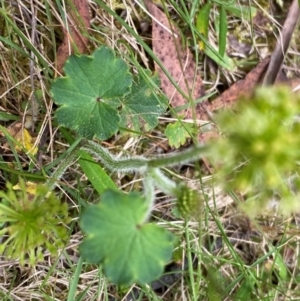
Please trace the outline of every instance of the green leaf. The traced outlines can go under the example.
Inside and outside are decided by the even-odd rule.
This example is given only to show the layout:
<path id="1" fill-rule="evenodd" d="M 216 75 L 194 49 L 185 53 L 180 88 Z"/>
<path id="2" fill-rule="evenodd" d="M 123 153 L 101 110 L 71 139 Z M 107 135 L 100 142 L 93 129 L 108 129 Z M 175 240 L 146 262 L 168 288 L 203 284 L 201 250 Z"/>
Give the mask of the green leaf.
<path id="1" fill-rule="evenodd" d="M 228 27 L 227 20 L 227 16 L 226 11 L 224 6 L 221 6 L 220 9 L 220 14 L 219 33 L 219 53 L 221 57 L 224 57 L 226 50 L 227 32 Z"/>
<path id="2" fill-rule="evenodd" d="M 78 161 L 84 173 L 93 186 L 99 194 L 102 194 L 105 190 L 110 189 L 117 189 L 117 186 L 103 168 L 86 152 L 81 149 L 78 153 L 80 157 Z M 61 129 L 63 136 L 70 145 L 73 145 L 74 139 L 66 129 Z"/>
<path id="3" fill-rule="evenodd" d="M 0 111 L 0 121 L 8 121 L 13 120 L 15 121 L 19 119 L 19 117 L 15 115 L 10 114 L 5 112 Z"/>
<path id="4" fill-rule="evenodd" d="M 199 33 L 203 35 L 206 40 L 208 39 L 209 18 L 210 14 L 211 7 L 211 3 L 208 2 L 201 8 L 198 14 L 196 22 L 196 28 L 199 32 Z M 206 48 L 205 45 L 204 41 L 201 40 L 199 43 L 199 48 L 200 50 L 204 50 Z"/>
<path id="5" fill-rule="evenodd" d="M 89 154 L 84 151 L 80 150 L 82 151 L 79 151 L 80 156 L 79 163 L 84 173 L 92 184 L 99 194 L 102 194 L 105 190 L 110 189 L 117 189 L 117 186 L 107 174 L 103 168 L 96 162 L 93 159 Z"/>
<path id="6" fill-rule="evenodd" d="M 280 280 L 286 281 L 288 276 L 288 270 L 283 258 L 282 257 L 279 253 L 277 253 L 274 260 L 275 262 L 275 270 L 276 272 L 279 276 Z"/>
<path id="7" fill-rule="evenodd" d="M 150 77 L 151 72 L 150 70 L 145 70 L 146 75 L 150 78 L 145 78 L 144 76 L 139 77 L 135 77 L 133 82 L 132 89 L 131 93 L 127 95 L 122 103 L 122 109 L 120 113 L 122 118 L 121 125 L 124 127 L 126 127 L 128 123 L 132 124 L 132 130 L 139 131 L 143 126 L 146 131 L 150 130 L 155 127 L 158 123 L 158 118 L 161 114 L 165 112 L 166 106 L 159 100 L 159 96 L 153 92 L 153 87 L 148 83 L 151 81 L 158 86 L 159 84 L 159 79 L 157 75 Z"/>
<path id="8" fill-rule="evenodd" d="M 129 285 L 135 282 L 142 284 L 148 283 L 160 276 L 163 271 L 164 265 L 170 260 L 173 247 L 173 236 L 164 229 L 152 224 L 144 223 L 148 216 L 148 205 L 140 194 L 136 193 L 131 193 L 127 195 L 121 192 L 112 190 L 108 190 L 102 196 L 101 201 L 97 204 L 87 206 L 81 215 L 80 224 L 82 231 L 87 234 L 80 246 L 80 252 L 84 259 L 91 263 L 103 265 L 105 275 L 114 283 L 125 285 Z"/>
<path id="9" fill-rule="evenodd" d="M 230 71 L 233 71 L 235 68 L 235 64 L 233 60 L 225 54 L 224 53 L 224 57 L 221 58 L 216 55 L 212 50 L 207 47 L 206 47 L 204 51 L 207 56 L 208 56 L 213 60 L 219 65 L 224 68 Z"/>
<path id="10" fill-rule="evenodd" d="M 233 15 L 244 20 L 245 21 L 250 21 L 255 17 L 257 13 L 257 9 L 253 6 L 248 7 L 248 6 L 237 5 L 235 4 L 233 5 L 227 5 L 226 4 L 225 9 Z"/>
<path id="11" fill-rule="evenodd" d="M 244 279 L 241 284 L 234 296 L 235 298 L 235 300 L 251 300 L 252 293 L 254 289 L 255 285 L 255 282 L 253 278 L 251 277 Z"/>
<path id="12" fill-rule="evenodd" d="M 178 121 L 176 121 L 176 122 L 172 124 L 168 124 L 168 125 L 165 131 L 165 135 L 167 136 L 169 144 L 172 147 L 178 148 L 182 145 L 184 145 L 187 139 L 191 137 L 190 133 L 196 132 L 193 124 L 189 124 L 185 123 L 183 127 L 182 122 Z"/>
<path id="13" fill-rule="evenodd" d="M 119 98 L 124 96 L 129 93 L 132 82 L 132 77 L 126 64 L 123 60 L 116 58 L 113 52 L 109 49 L 105 47 L 101 47 L 90 56 L 83 55 L 79 56 L 72 55 L 65 64 L 64 69 L 66 76 L 58 79 L 52 85 L 51 91 L 55 104 L 62 106 L 57 110 L 55 115 L 59 124 L 77 131 L 78 134 L 86 138 L 90 139 L 95 136 L 100 139 L 104 140 L 112 136 L 118 129 L 118 124 L 120 120 L 117 107 L 120 103 Z"/>

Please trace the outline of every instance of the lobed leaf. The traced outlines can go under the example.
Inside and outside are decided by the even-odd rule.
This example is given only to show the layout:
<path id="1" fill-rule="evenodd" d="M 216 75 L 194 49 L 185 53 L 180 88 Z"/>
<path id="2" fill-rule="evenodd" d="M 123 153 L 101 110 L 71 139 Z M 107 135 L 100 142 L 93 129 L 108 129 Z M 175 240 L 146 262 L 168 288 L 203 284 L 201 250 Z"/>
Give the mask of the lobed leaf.
<path id="1" fill-rule="evenodd" d="M 97 204 L 87 206 L 81 216 L 80 223 L 81 229 L 87 235 L 80 246 L 80 252 L 84 259 L 91 263 L 103 265 L 105 275 L 113 282 L 118 284 L 129 285 L 135 282 L 142 284 L 150 282 L 159 277 L 163 270 L 165 264 L 170 260 L 173 247 L 172 243 L 173 237 L 170 233 L 156 225 L 145 223 L 144 222 L 148 214 L 148 205 L 143 197 L 139 193 L 124 194 L 118 191 L 108 190 L 102 196 L 101 201 Z"/>
<path id="2" fill-rule="evenodd" d="M 119 98 L 124 96 L 129 93 L 132 82 L 132 77 L 126 64 L 122 59 L 116 58 L 114 54 L 109 48 L 101 47 L 90 56 L 84 55 L 80 56 L 72 55 L 65 64 L 64 69 L 66 76 L 58 79 L 52 85 L 51 92 L 55 103 L 61 106 L 55 113 L 58 123 L 71 129 L 76 130 L 78 134 L 89 139 L 95 136 L 103 140 L 112 136 L 118 129 L 118 125 L 120 118 L 117 109 L 119 102 Z"/>
<path id="3" fill-rule="evenodd" d="M 187 139 L 191 137 L 191 133 L 195 134 L 196 130 L 193 124 L 189 124 L 187 123 L 183 126 L 182 122 L 178 121 L 174 122 L 176 123 L 168 124 L 168 125 L 165 131 L 165 134 L 171 147 L 179 148 L 180 146 L 185 144 Z"/>
<path id="4" fill-rule="evenodd" d="M 155 127 L 158 123 L 158 117 L 165 112 L 166 106 L 160 101 L 158 96 L 153 92 L 151 87 L 144 77 L 135 77 L 133 82 L 132 89 L 131 93 L 127 95 L 122 103 L 122 109 L 120 113 L 122 120 L 121 124 L 124 126 L 131 122 L 133 130 L 137 131 L 144 127 L 146 131 Z M 155 84 L 159 85 L 159 80 L 157 75 L 154 75 L 151 79 Z M 150 77 L 150 70 L 145 70 L 146 75 Z"/>

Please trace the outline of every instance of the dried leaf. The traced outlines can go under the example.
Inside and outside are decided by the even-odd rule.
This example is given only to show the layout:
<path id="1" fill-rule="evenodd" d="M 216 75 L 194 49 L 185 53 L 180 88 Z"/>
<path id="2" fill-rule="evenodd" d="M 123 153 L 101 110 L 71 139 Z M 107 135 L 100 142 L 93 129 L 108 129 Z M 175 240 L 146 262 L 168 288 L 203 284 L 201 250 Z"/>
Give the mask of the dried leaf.
<path id="1" fill-rule="evenodd" d="M 253 69 L 248 73 L 244 79 L 237 82 L 233 84 L 230 88 L 225 91 L 218 97 L 211 102 L 207 101 L 203 103 L 203 104 L 209 112 L 213 112 L 226 107 L 230 107 L 242 96 L 246 96 L 244 97 L 250 96 L 253 92 L 254 88 L 258 85 L 265 71 L 269 61 L 269 59 L 266 59 L 261 62 Z"/>
<path id="2" fill-rule="evenodd" d="M 201 104 L 206 108 L 206 112 L 212 113 L 221 109 L 228 107 L 232 107 L 240 97 L 245 96 L 245 97 L 250 96 L 253 92 L 255 88 L 259 83 L 268 65 L 269 59 L 266 59 L 261 62 L 253 69 L 248 73 L 244 79 L 237 82 L 233 84 L 230 88 L 225 91 L 218 97 L 211 102 L 207 100 Z M 199 140 L 203 143 L 214 138 L 218 137 L 218 131 L 213 127 L 210 128 L 212 129 L 199 135 Z M 204 116 L 204 120 L 209 120 L 209 114 Z"/>
<path id="3" fill-rule="evenodd" d="M 254 91 L 255 88 L 260 84 L 263 77 L 267 68 L 269 61 L 269 57 L 261 62 L 253 69 L 248 73 L 244 79 L 237 82 L 232 85 L 229 89 L 225 91 L 218 97 L 211 102 L 207 101 L 203 102 L 202 105 L 205 106 L 206 110 L 211 113 L 222 109 L 234 106 L 234 105 L 240 97 L 250 97 Z M 292 89 L 298 87 L 300 84 L 300 78 L 288 79 L 281 70 L 278 75 L 276 80 L 276 84 L 284 85 L 290 87 L 292 91 Z M 199 139 L 203 142 L 208 140 L 217 136 L 217 132 L 209 132 L 201 134 Z M 208 118 L 204 120 L 210 120 Z"/>
<path id="4" fill-rule="evenodd" d="M 202 81 L 200 76 L 195 74 L 196 66 L 191 53 L 188 48 L 183 49 L 179 31 L 175 25 L 171 24 L 165 14 L 149 1 L 145 1 L 146 5 L 153 18 L 152 40 L 153 51 L 163 64 L 165 68 L 173 78 L 183 92 L 195 99 L 199 98 L 204 95 L 204 91 Z M 208 100 L 197 105 L 195 109 L 196 115 L 196 119 L 205 120 L 210 120 L 210 113 L 224 108 L 233 106 L 241 96 L 249 97 L 253 92 L 256 86 L 260 84 L 267 68 L 269 62 L 269 58 L 259 63 L 253 70 L 246 75 L 245 79 L 239 81 L 234 84 L 213 101 Z M 174 107 L 178 107 L 186 105 L 186 99 L 177 90 L 159 66 L 155 63 L 155 67 L 161 77 L 162 87 L 164 92 L 170 100 L 170 104 Z M 299 80 L 287 81 L 289 80 L 278 77 L 276 82 L 288 85 L 292 87 L 299 85 Z M 216 137 L 216 133 L 208 132 L 200 135 L 199 140 L 204 142 L 212 137 Z M 185 111 L 186 118 L 193 117 L 191 107 Z M 191 92 L 194 82 L 195 78 L 195 83 L 193 91 Z"/>
<path id="5" fill-rule="evenodd" d="M 28 153 L 32 155 L 34 155 L 37 153 L 38 149 L 34 144 L 34 139 L 29 132 L 29 131 L 24 128 L 21 123 L 18 122 L 7 128 L 7 132 L 18 142 L 24 147 L 22 148 L 18 145 L 15 146 L 16 152 L 20 152 L 24 150 Z M 10 146 L 6 143 L 2 146 L 5 150 L 6 149 Z M 4 134 L 0 133 L 0 137 Z"/>
<path id="6" fill-rule="evenodd" d="M 28 131 L 24 128 L 23 128 L 21 132 L 19 132 L 15 138 L 24 148 L 29 154 L 34 155 L 37 153 L 38 149 L 38 148 L 34 146 L 34 140 Z M 21 151 L 21 149 L 17 146 L 16 145 L 16 150 L 19 151 Z"/>
<path id="7" fill-rule="evenodd" d="M 153 51 L 158 58 L 180 88 L 184 93 L 194 100 L 199 98 L 204 95 L 204 91 L 201 76 L 196 74 L 197 67 L 194 61 L 192 53 L 187 47 L 183 49 L 183 44 L 180 38 L 180 33 L 176 26 L 170 23 L 171 22 L 164 13 L 149 1 L 145 1 L 146 5 L 153 18 L 152 23 L 152 41 Z M 187 105 L 187 99 L 180 94 L 160 67 L 155 63 L 155 67 L 159 74 L 161 79 L 161 88 L 170 100 L 170 104 L 175 108 Z M 197 119 L 201 117 L 203 112 L 200 105 L 196 105 Z M 185 112 L 186 118 L 192 118 L 192 110 L 188 108 Z M 160 22 L 159 24 L 156 20 Z"/>
<path id="8" fill-rule="evenodd" d="M 37 187 L 37 183 L 29 181 L 27 181 L 26 183 L 25 181 L 25 186 L 26 192 L 32 196 L 35 196 L 36 195 Z M 20 184 L 18 183 L 11 188 L 14 190 L 18 190 L 18 191 L 22 190 L 22 188 Z"/>
<path id="9" fill-rule="evenodd" d="M 65 28 L 63 29 L 64 35 L 64 39 L 62 43 L 59 47 L 57 53 L 57 59 L 56 63 L 57 69 L 62 74 L 62 68 L 65 62 L 70 55 L 70 46 L 78 50 L 78 52 L 83 53 L 85 52 L 87 48 L 88 38 L 80 32 L 86 31 L 90 24 L 90 15 L 88 1 L 86 0 L 72 0 L 75 8 L 76 8 L 78 14 L 77 16 L 75 11 L 70 11 L 70 20 L 69 31 Z"/>
<path id="10" fill-rule="evenodd" d="M 211 102 L 207 101 L 203 102 L 203 104 L 209 112 L 214 112 L 224 108 L 233 106 L 239 98 L 243 96 L 248 98 L 252 94 L 255 88 L 260 84 L 266 70 L 269 62 L 269 57 L 261 62 L 253 69 L 248 73 L 244 79 L 237 82 L 233 84 L 230 88 L 225 91 L 218 97 Z M 292 89 L 296 87 L 300 84 L 300 78 L 289 79 L 285 76 L 283 72 L 279 72 L 278 76 L 276 80 L 276 84 L 280 84 L 288 86 Z"/>

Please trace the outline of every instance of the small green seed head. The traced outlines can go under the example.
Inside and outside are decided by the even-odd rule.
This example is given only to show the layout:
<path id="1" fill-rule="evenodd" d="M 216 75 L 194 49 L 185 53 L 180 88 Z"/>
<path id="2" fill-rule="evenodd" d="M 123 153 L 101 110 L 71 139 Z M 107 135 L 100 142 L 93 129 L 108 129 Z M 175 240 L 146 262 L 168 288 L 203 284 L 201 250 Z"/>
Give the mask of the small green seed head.
<path id="1" fill-rule="evenodd" d="M 203 204 L 203 200 L 199 191 L 194 190 L 190 188 L 185 185 L 183 185 L 178 189 L 179 191 L 178 195 L 179 194 L 177 202 L 177 206 L 180 213 L 183 217 L 189 217 L 193 216 L 194 217 L 198 216 L 201 212 L 202 204 Z"/>

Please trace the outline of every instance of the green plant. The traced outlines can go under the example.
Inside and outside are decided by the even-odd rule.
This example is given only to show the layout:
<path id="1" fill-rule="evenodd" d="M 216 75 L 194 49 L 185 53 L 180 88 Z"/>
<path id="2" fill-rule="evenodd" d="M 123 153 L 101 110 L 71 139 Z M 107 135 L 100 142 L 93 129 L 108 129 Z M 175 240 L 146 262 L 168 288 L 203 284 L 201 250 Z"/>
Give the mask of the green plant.
<path id="1" fill-rule="evenodd" d="M 153 224 L 146 223 L 149 217 L 149 208 L 144 196 L 138 193 L 125 194 L 119 191 L 109 190 L 102 195 L 101 200 L 98 204 L 88 206 L 85 210 L 81 217 L 80 224 L 82 231 L 87 234 L 83 242 L 80 246 L 81 255 L 92 263 L 98 264 L 102 262 L 104 271 L 109 279 L 115 283 L 127 284 L 131 284 L 137 281 L 140 283 L 148 283 L 160 276 L 163 270 L 165 263 L 169 261 L 173 248 L 173 236 L 162 228 Z"/>
<path id="2" fill-rule="evenodd" d="M 132 192 L 128 194 L 112 189 L 106 190 L 102 195 L 99 203 L 87 205 L 80 218 L 80 227 L 86 235 L 80 247 L 80 252 L 86 261 L 103 265 L 105 275 L 115 283 L 128 285 L 137 282 L 143 284 L 155 279 L 162 273 L 164 265 L 171 259 L 173 247 L 173 236 L 165 230 L 148 222 L 155 198 L 154 191 L 155 185 L 168 195 L 174 196 L 178 199 L 179 207 L 183 215 L 189 215 L 192 211 L 196 212 L 201 208 L 202 200 L 198 194 L 183 184 L 179 185 L 164 175 L 160 168 L 190 161 L 206 153 L 208 149 L 206 146 L 198 146 L 179 153 L 150 159 L 141 156 L 131 157 L 116 157 L 98 143 L 84 139 L 78 152 L 71 152 L 66 159 L 55 172 L 53 179 L 59 178 L 70 163 L 74 159 L 83 151 L 92 155 L 99 160 L 110 170 L 120 172 L 133 172 L 140 173 L 143 177 L 143 184 L 144 188 L 142 193 Z"/>
<path id="3" fill-rule="evenodd" d="M 63 247 L 68 238 L 68 233 L 63 224 L 69 223 L 68 212 L 68 208 L 67 204 L 61 204 L 60 200 L 44 185 L 39 185 L 29 192 L 24 181 L 20 180 L 20 190 L 14 190 L 11 184 L 7 183 L 7 192 L 0 191 L 0 196 L 1 200 L 0 207 L 0 223 L 4 223 L 0 233 L 2 242 L 0 246 L 0 252 L 11 258 L 19 260 L 21 264 L 28 262 L 33 267 L 38 260 L 43 259 L 43 248 L 46 248 L 51 254 L 55 254 L 57 250 Z"/>
<path id="4" fill-rule="evenodd" d="M 180 146 L 185 144 L 187 139 L 190 138 L 190 133 L 197 134 L 197 130 L 198 131 L 194 125 L 195 124 L 191 124 L 187 123 L 183 126 L 182 121 L 177 121 L 174 123 L 169 123 L 166 128 L 165 133 L 165 134 L 168 139 L 169 145 L 172 147 L 179 148 Z"/>
<path id="5" fill-rule="evenodd" d="M 161 227 L 166 227 L 178 236 L 174 245 L 177 256 L 173 255 L 173 260 L 185 264 L 178 264 L 175 271 L 170 273 L 170 264 L 166 268 L 166 274 L 155 283 L 171 278 L 171 285 L 161 297 L 153 284 L 122 288 L 112 285 L 103 276 L 103 270 L 94 265 L 87 265 L 74 247 L 79 241 L 81 236 L 77 225 L 78 215 L 84 205 L 90 202 L 96 202 L 106 189 L 116 189 L 120 182 L 124 189 L 141 189 L 140 175 L 120 175 L 110 171 L 84 150 L 79 150 L 70 162 L 71 168 L 65 171 L 60 181 L 56 172 L 51 176 L 52 170 L 67 158 L 76 146 L 74 131 L 61 127 L 56 131 L 57 122 L 48 120 L 57 107 L 49 99 L 48 89 L 55 74 L 56 60 L 61 58 L 60 46 L 62 39 L 71 41 L 64 50 L 78 52 L 76 42 L 72 40 L 74 20 L 83 38 L 88 40 L 89 51 L 104 44 L 111 45 L 119 57 L 124 57 L 134 65 L 135 75 L 141 64 L 152 66 L 152 60 L 160 63 L 151 50 L 149 30 L 139 26 L 151 20 L 133 1 L 71 0 L 34 2 L 27 0 L 14 1 L 1 1 L 0 13 L 2 78 L 0 91 L 1 115 L 1 124 L 6 128 L 17 120 L 23 122 L 35 99 L 33 92 L 38 90 L 43 91 L 37 120 L 30 129 L 32 136 L 37 138 L 35 145 L 39 147 L 38 157 L 15 151 L 16 142 L 3 131 L 5 137 L 1 137 L 0 173 L 2 190 L 6 192 L 4 182 L 16 183 L 19 177 L 32 181 L 45 182 L 49 174 L 50 192 L 56 184 L 55 194 L 57 198 L 68 199 L 73 222 L 67 226 L 71 236 L 64 249 L 60 250 L 61 256 L 46 257 L 32 269 L 20 268 L 18 260 L 10 261 L 2 255 L 1 281 L 1 300 L 87 300 L 131 299 L 136 300 L 250 300 L 299 299 L 299 248 L 297 226 L 293 219 L 266 216 L 252 220 L 249 226 L 256 232 L 256 221 L 263 224 L 263 243 L 255 238 L 253 244 L 259 250 L 258 259 L 251 267 L 235 257 L 242 254 L 232 243 L 232 234 L 227 221 L 236 221 L 235 211 L 231 206 L 224 211 L 223 192 L 217 185 L 215 172 L 213 173 L 215 192 L 211 192 L 210 175 L 197 179 L 197 165 L 191 164 L 162 170 L 166 175 L 195 184 L 197 180 L 201 183 L 209 206 L 203 204 L 200 224 L 193 221 L 183 222 L 174 208 L 174 199 L 159 193 L 150 220 L 158 221 Z M 272 52 L 277 35 L 276 20 L 281 23 L 289 7 L 281 1 L 276 1 L 276 7 L 269 5 L 271 1 L 234 1 L 231 6 L 244 14 L 240 17 L 227 10 L 228 28 L 226 53 L 237 65 L 233 73 L 223 69 L 219 77 L 210 61 L 197 51 L 197 44 L 202 37 L 196 30 L 196 20 L 200 8 L 210 0 L 194 1 L 171 1 L 159 1 L 172 23 L 178 26 L 186 44 L 191 48 L 208 92 L 214 90 L 215 84 L 228 86 L 249 71 L 266 46 Z M 121 129 L 121 133 L 103 144 L 128 155 L 152 153 L 153 147 L 162 138 L 166 120 L 163 116 L 159 127 L 149 134 L 157 136 L 153 139 L 143 133 L 126 141 L 126 150 L 120 150 L 127 135 L 121 136 L 127 129 Z M 219 5 L 213 4 L 210 14 L 209 35 L 205 42 L 210 45 L 217 61 L 223 61 L 219 51 Z M 171 128 L 169 143 L 188 145 L 184 138 L 186 134 L 181 131 L 183 127 L 192 132 L 184 120 Z M 78 15 L 73 3 L 81 4 L 85 2 L 90 6 L 92 15 L 87 14 L 91 23 L 90 29 L 83 28 L 82 17 Z M 299 66 L 296 52 L 298 43 L 291 44 L 294 51 L 287 56 L 285 65 L 293 67 L 291 72 Z M 244 13 L 250 5 L 257 8 L 260 16 L 258 28 Z M 288 276 L 277 283 L 274 277 L 280 265 L 288 270 Z M 273 250 L 274 238 L 281 242 L 281 234 L 286 231 L 286 237 L 292 236 L 294 243 L 286 239 Z M 206 238 L 212 234 L 214 238 L 209 250 L 206 247 Z M 242 195 L 229 191 L 237 204 Z M 228 172 L 224 178 L 228 181 L 239 173 Z M 214 250 L 221 241 L 226 250 Z M 221 169 L 222 160 L 215 158 L 221 164 L 216 166 L 216 172 Z M 276 260 L 276 253 L 282 254 L 282 260 Z M 254 238 L 250 235 L 243 238 L 247 241 Z M 236 38 L 238 45 L 232 42 L 232 37 Z M 248 198 L 247 194 L 242 196 L 243 201 Z M 266 273 L 265 268 L 266 261 L 269 265 Z M 24 280 L 24 272 L 30 274 Z M 187 209 L 184 201 L 182 211 Z M 28 103 L 26 110 L 21 106 Z M 199 104 L 202 98 L 194 101 Z M 147 149 L 147 140 L 151 148 Z M 45 245 L 42 252 L 47 251 Z M 186 257 L 190 258 L 186 265 Z M 143 3 L 135 2 L 144 7 Z"/>
<path id="6" fill-rule="evenodd" d="M 300 156 L 299 147 L 300 139 L 299 135 L 300 127 L 298 115 L 300 108 L 299 95 L 290 93 L 287 87 L 259 88 L 250 100 L 242 98 L 238 103 L 235 110 L 226 110 L 216 115 L 216 121 L 225 136 L 213 144 L 209 156 L 214 163 L 222 166 L 219 170 L 220 179 L 226 189 L 230 189 L 247 194 L 248 201 L 242 206 L 247 207 L 247 212 L 256 215 L 262 209 L 256 206 L 258 201 L 262 205 L 266 205 L 272 197 L 280 198 L 280 212 L 285 213 L 293 212 L 298 208 L 299 186 L 299 164 Z"/>
<path id="7" fill-rule="evenodd" d="M 90 154 L 99 160 L 110 170 L 120 172 L 139 172 L 144 178 L 144 192 L 124 194 L 115 190 L 108 190 L 103 194 L 99 203 L 95 205 L 87 205 L 81 216 L 80 223 L 82 230 L 86 235 L 80 247 L 81 253 L 86 260 L 92 263 L 102 263 L 106 274 L 113 282 L 123 284 L 130 284 L 134 282 L 146 283 L 156 278 L 162 273 L 164 265 L 170 260 L 173 248 L 172 235 L 162 228 L 148 223 L 154 200 L 154 183 L 160 187 L 165 193 L 175 196 L 184 202 L 185 213 L 189 212 L 187 206 L 189 196 L 188 189 L 177 185 L 161 172 L 159 168 L 187 161 L 199 156 L 199 152 L 205 152 L 206 147 L 200 147 L 175 155 L 153 159 L 147 159 L 143 157 L 115 157 L 99 144 L 89 140 L 95 137 L 102 139 L 106 139 L 110 137 L 120 128 L 130 123 L 134 130 L 140 130 L 142 126 L 151 129 L 157 124 L 157 118 L 165 109 L 163 98 L 161 94 L 155 92 L 152 86 L 144 79 L 143 75 L 148 75 L 148 80 L 153 80 L 152 84 L 159 83 L 156 77 L 149 78 L 149 71 L 144 71 L 138 76 L 132 77 L 127 66 L 123 60 L 116 58 L 113 52 L 105 47 L 101 47 L 91 56 L 71 56 L 64 68 L 66 76 L 58 79 L 53 83 L 51 90 L 54 100 L 61 107 L 55 112 L 59 124 L 75 130 L 82 137 L 87 138 L 81 144 L 80 153 L 71 152 L 55 173 L 53 179 L 59 178 L 75 156 Z M 53 186 L 53 181 L 47 186 Z"/>
<path id="8" fill-rule="evenodd" d="M 157 117 L 165 112 L 166 106 L 162 98 L 163 97 L 154 91 L 153 86 L 158 84 L 158 79 L 155 75 L 151 78 L 152 82 L 151 85 L 146 82 L 144 76 L 147 75 L 149 80 L 149 70 L 144 70 L 140 72 L 139 76 L 133 76 L 129 71 L 128 65 L 121 58 L 116 58 L 113 52 L 108 48 L 102 47 L 94 52 L 92 56 L 71 56 L 65 64 L 64 69 L 66 76 L 58 79 L 52 85 L 51 91 L 56 104 L 61 106 L 56 112 L 56 117 L 59 124 L 74 130 L 81 136 L 90 139 L 96 137 L 102 140 L 108 139 L 121 127 L 131 126 L 133 130 L 138 131 L 143 127 L 148 131 L 157 125 Z"/>
<path id="9" fill-rule="evenodd" d="M 227 17 L 228 12 L 232 15 L 241 19 L 250 21 L 254 17 L 256 13 L 256 9 L 251 6 L 247 6 L 237 5 L 235 0 L 223 1 L 211 0 L 213 1 L 208 1 L 199 9 L 196 20 L 196 28 L 200 38 L 199 45 L 199 49 L 203 51 L 208 56 L 212 59 L 219 65 L 229 70 L 233 70 L 235 68 L 235 64 L 233 60 L 229 57 L 226 54 L 227 37 L 228 25 Z M 217 11 L 219 12 L 214 21 L 215 29 L 218 35 L 218 53 L 216 53 L 213 47 L 207 42 L 208 38 L 210 15 L 211 11 L 214 7 L 214 5 L 218 7 Z"/>
<path id="10" fill-rule="evenodd" d="M 114 189 L 106 191 L 98 204 L 87 205 L 80 218 L 80 227 L 86 235 L 80 247 L 80 251 L 84 259 L 92 263 L 102 264 L 105 275 L 115 283 L 127 285 L 136 282 L 143 284 L 158 277 L 167 261 L 171 258 L 173 237 L 165 230 L 148 223 L 154 200 L 154 185 L 158 186 L 164 193 L 174 196 L 178 199 L 178 206 L 183 215 L 200 212 L 202 200 L 198 193 L 183 185 L 179 185 L 162 173 L 161 168 L 195 160 L 205 155 L 219 166 L 221 183 L 226 183 L 226 188 L 240 191 L 245 189 L 254 195 L 259 194 L 266 200 L 277 191 L 282 197 L 292 199 L 293 193 L 288 185 L 287 177 L 296 171 L 297 162 L 299 158 L 297 133 L 300 127 L 295 116 L 299 110 L 299 102 L 290 100 L 288 92 L 283 89 L 260 89 L 251 102 L 241 102 L 237 107 L 238 114 L 227 110 L 215 119 L 226 135 L 223 139 L 201 146 L 195 146 L 182 152 L 149 159 L 142 156 L 116 157 L 98 143 L 90 140 L 92 137 L 107 138 L 117 130 L 120 123 L 108 125 L 108 130 L 104 127 L 109 121 L 101 111 L 108 112 L 114 122 L 120 120 L 119 116 L 128 117 L 124 110 L 128 99 L 132 99 L 131 90 L 134 95 L 138 90 L 141 96 L 140 101 L 152 99 L 153 90 L 143 88 L 130 88 L 130 77 L 124 62 L 113 55 L 108 48 L 99 48 L 91 57 L 83 56 L 72 56 L 65 66 L 66 77 L 57 79 L 51 89 L 54 100 L 60 107 L 55 114 L 59 123 L 76 130 L 84 139 L 78 140 L 66 159 L 57 170 L 52 179 L 59 178 L 72 160 L 82 154 L 90 154 L 110 170 L 123 173 L 133 172 L 141 174 L 143 178 L 143 193 L 132 192 L 127 195 Z M 117 72 L 117 80 L 114 80 L 114 72 L 105 71 L 97 82 L 97 67 L 105 57 L 106 69 L 112 64 L 112 70 L 120 71 L 122 76 Z M 80 91 L 77 86 L 82 80 L 87 86 Z M 156 117 L 159 113 L 160 109 L 153 112 Z M 157 105 L 151 108 L 157 108 L 161 103 L 157 100 Z M 143 83 L 137 79 L 136 84 Z M 107 81 L 111 84 L 103 86 Z M 124 77 L 125 83 L 120 82 Z M 92 69 L 87 70 L 85 65 Z"/>

